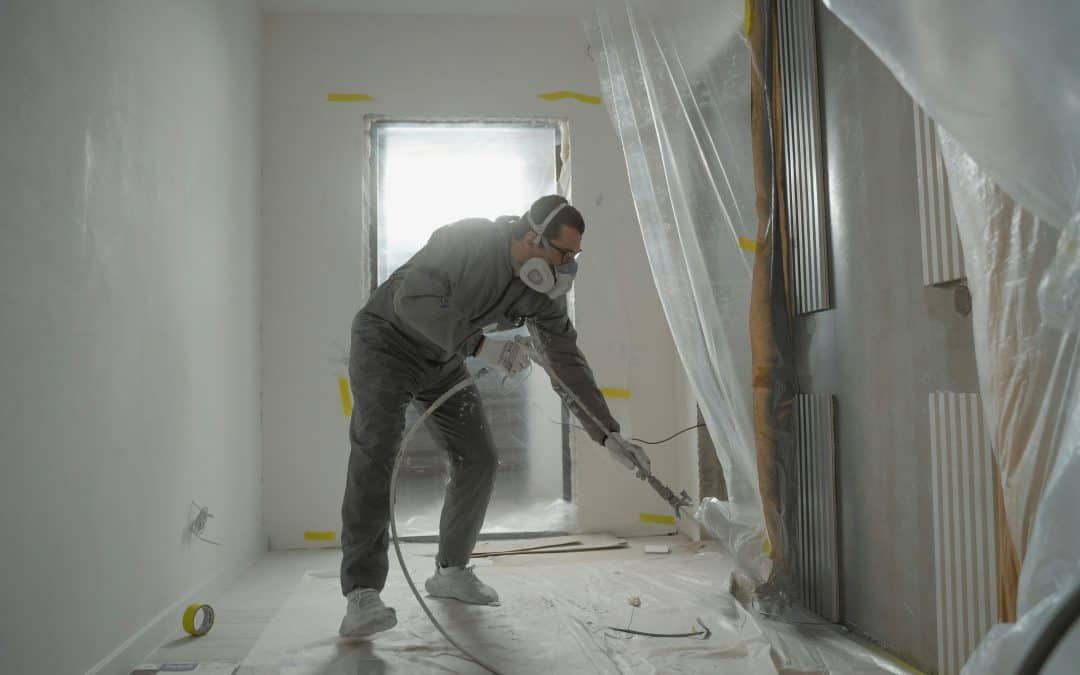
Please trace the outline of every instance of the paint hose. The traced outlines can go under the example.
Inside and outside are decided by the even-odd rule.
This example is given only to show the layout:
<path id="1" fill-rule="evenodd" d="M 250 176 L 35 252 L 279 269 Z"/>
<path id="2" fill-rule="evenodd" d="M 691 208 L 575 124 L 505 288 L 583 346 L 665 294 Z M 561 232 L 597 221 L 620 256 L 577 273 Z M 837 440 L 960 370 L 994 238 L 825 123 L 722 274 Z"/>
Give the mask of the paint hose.
<path id="1" fill-rule="evenodd" d="M 444 638 L 463 655 L 495 675 L 501 675 L 500 671 L 484 660 L 469 651 L 452 637 L 436 618 L 422 597 L 406 565 L 399 541 L 395 512 L 399 471 L 409 445 L 424 422 L 445 402 L 462 390 L 476 383 L 479 378 L 490 371 L 490 368 L 483 368 L 475 374 L 468 377 L 450 388 L 432 403 L 407 431 L 403 438 L 393 466 L 390 482 L 390 525 L 393 545 L 400 568 L 414 597 L 430 621 Z M 553 372 L 548 371 L 569 395 L 573 395 Z M 533 359 L 542 364 L 535 349 L 530 349 Z M 575 397 L 580 409 L 587 411 Z M 593 416 L 594 422 L 601 423 Z"/>
<path id="2" fill-rule="evenodd" d="M 436 618 L 422 597 L 406 565 L 399 541 L 395 512 L 399 471 L 409 445 L 424 422 L 445 402 L 462 390 L 476 383 L 479 378 L 492 370 L 486 367 L 451 387 L 432 403 L 407 431 L 402 441 L 393 466 L 390 483 L 390 525 L 393 545 L 400 568 L 413 595 L 430 621 L 444 638 L 463 655 L 495 675 L 502 674 L 489 663 L 469 651 L 452 637 Z M 563 389 L 566 395 L 563 399 L 570 403 L 568 397 L 572 396 L 579 409 L 592 416 L 593 420 L 603 429 L 603 424 L 586 408 L 580 402 L 553 371 L 546 367 L 541 354 L 529 343 L 525 343 L 528 347 L 533 360 L 540 364 Z"/>
<path id="3" fill-rule="evenodd" d="M 451 637 L 445 628 L 441 625 L 423 599 L 407 568 L 400 546 L 396 523 L 395 510 L 399 471 L 408 446 L 421 426 L 442 404 L 463 389 L 476 383 L 477 379 L 490 370 L 485 368 L 455 385 L 442 394 L 420 417 L 408 430 L 403 439 L 392 470 L 390 485 L 390 524 L 393 544 L 399 565 L 411 591 L 430 621 L 448 642 L 466 657 L 495 675 L 500 675 L 500 672 L 487 662 L 473 654 Z"/>
<path id="4" fill-rule="evenodd" d="M 463 389 L 476 383 L 478 378 L 489 372 L 491 368 L 484 368 L 450 388 L 435 401 L 406 432 L 394 462 L 390 484 L 390 523 L 393 545 L 400 568 L 413 595 L 431 622 L 444 638 L 466 657 L 495 675 L 500 675 L 499 671 L 482 659 L 471 653 L 451 637 L 447 631 L 439 622 L 421 596 L 406 565 L 400 546 L 396 522 L 395 511 L 399 471 L 408 447 L 419 428 L 440 406 Z M 558 388 L 561 396 L 568 405 L 576 403 L 577 409 L 588 415 L 599 428 L 606 429 L 602 421 L 588 409 L 557 374 L 531 339 L 519 338 L 520 342 L 527 347 L 532 359 L 546 371 Z M 678 518 L 680 507 L 690 505 L 690 501 L 684 490 L 681 495 L 676 495 L 651 474 L 639 466 L 639 470 L 654 489 L 673 506 Z"/>

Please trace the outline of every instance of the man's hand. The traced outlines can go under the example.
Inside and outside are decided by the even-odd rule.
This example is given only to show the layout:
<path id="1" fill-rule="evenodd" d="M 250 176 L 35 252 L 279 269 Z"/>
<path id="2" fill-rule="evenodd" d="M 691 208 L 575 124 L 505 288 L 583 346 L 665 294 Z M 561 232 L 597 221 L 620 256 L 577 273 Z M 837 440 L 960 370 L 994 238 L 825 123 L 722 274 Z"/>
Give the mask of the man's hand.
<path id="1" fill-rule="evenodd" d="M 510 378 L 528 368 L 530 364 L 530 359 L 527 347 L 513 340 L 494 339 L 485 336 L 476 352 L 475 357 L 486 364 L 503 372 L 505 378 Z"/>
<path id="2" fill-rule="evenodd" d="M 638 472 L 640 478 L 644 478 L 651 473 L 651 463 L 647 455 L 641 447 L 624 439 L 619 433 L 611 433 L 603 443 L 609 451 L 613 459 L 633 471 Z"/>

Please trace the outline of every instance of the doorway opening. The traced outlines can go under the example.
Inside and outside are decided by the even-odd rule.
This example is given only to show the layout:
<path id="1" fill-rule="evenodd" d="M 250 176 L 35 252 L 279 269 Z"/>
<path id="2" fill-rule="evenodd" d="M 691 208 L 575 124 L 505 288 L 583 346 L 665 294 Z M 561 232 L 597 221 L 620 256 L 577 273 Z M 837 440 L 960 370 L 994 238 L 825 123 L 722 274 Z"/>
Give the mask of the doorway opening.
<path id="1" fill-rule="evenodd" d="M 371 277 L 378 285 L 417 252 L 438 227 L 466 218 L 521 214 L 539 196 L 560 192 L 560 178 L 568 180 L 567 122 L 547 119 L 412 120 L 370 116 L 366 120 L 371 152 L 369 192 L 371 213 Z M 495 487 L 482 534 L 487 536 L 564 532 L 573 529 L 573 510 L 570 501 L 570 440 L 567 411 L 541 369 L 537 368 L 524 384 L 510 393 L 502 391 L 496 376 L 481 377 L 478 382 L 499 458 Z M 423 538 L 436 536 L 449 465 L 446 454 L 425 428 L 420 430 L 410 444 L 399 475 L 397 515 L 402 537 Z M 411 407 L 406 416 L 406 429 L 414 425 L 420 414 Z M 466 365 L 474 374 L 480 367 L 467 361 Z"/>

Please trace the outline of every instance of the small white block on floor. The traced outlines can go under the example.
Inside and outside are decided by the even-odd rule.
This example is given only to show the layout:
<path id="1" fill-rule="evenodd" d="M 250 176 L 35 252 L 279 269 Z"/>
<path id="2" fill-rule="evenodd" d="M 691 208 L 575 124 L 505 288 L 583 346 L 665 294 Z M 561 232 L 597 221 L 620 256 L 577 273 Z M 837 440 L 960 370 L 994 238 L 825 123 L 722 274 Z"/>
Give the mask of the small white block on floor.
<path id="1" fill-rule="evenodd" d="M 644 547 L 644 552 L 647 554 L 670 554 L 670 548 L 668 545 L 652 544 L 646 544 Z"/>

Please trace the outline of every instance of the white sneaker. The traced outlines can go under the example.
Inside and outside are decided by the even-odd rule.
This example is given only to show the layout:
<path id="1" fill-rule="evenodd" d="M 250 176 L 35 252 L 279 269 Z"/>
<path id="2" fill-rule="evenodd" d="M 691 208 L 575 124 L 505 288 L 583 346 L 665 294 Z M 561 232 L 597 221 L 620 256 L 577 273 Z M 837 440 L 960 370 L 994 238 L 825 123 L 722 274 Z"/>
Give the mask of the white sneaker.
<path id="1" fill-rule="evenodd" d="M 382 601 L 377 590 L 369 588 L 356 588 L 347 595 L 347 609 L 339 629 L 339 634 L 344 637 L 362 637 L 393 628 L 397 623 L 395 610 L 386 606 Z"/>
<path id="2" fill-rule="evenodd" d="M 442 568 L 437 565 L 435 574 L 426 581 L 425 588 L 431 596 L 441 598 L 449 598 L 472 604 L 498 604 L 499 596 L 495 590 L 478 579 L 473 571 L 473 567 L 450 567 Z"/>

